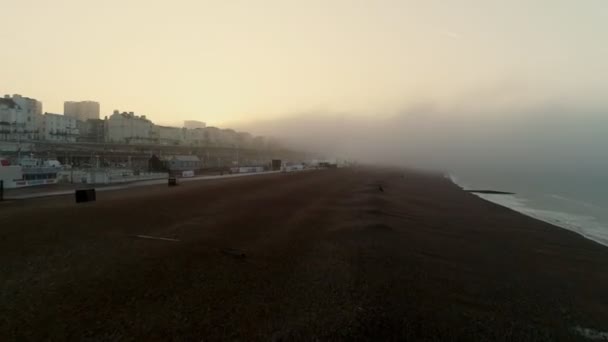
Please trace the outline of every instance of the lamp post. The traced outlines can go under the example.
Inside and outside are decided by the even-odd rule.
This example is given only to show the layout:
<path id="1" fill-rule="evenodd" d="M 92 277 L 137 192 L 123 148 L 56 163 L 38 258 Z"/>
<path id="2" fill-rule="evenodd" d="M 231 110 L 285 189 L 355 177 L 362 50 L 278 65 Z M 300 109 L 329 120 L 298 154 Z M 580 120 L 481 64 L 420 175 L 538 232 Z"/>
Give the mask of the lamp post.
<path id="1" fill-rule="evenodd" d="M 237 167 L 240 167 L 239 152 L 239 145 L 237 144 L 235 145 L 236 151 Z"/>

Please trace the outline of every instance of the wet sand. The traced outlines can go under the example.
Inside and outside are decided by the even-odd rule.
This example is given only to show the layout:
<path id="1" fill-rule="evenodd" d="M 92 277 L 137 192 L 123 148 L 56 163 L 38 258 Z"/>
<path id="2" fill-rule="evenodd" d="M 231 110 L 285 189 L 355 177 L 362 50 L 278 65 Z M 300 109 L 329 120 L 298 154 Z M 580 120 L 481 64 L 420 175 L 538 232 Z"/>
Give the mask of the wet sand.
<path id="1" fill-rule="evenodd" d="M 480 199 L 439 176 L 399 170 L 356 168 L 239 178 L 183 184 L 177 187 L 153 186 L 99 193 L 97 203 L 75 204 L 71 195 L 0 203 L 0 275 L 0 340 L 275 340 L 577 340 L 576 326 L 608 332 L 608 249 L 571 232 L 543 223 Z"/>

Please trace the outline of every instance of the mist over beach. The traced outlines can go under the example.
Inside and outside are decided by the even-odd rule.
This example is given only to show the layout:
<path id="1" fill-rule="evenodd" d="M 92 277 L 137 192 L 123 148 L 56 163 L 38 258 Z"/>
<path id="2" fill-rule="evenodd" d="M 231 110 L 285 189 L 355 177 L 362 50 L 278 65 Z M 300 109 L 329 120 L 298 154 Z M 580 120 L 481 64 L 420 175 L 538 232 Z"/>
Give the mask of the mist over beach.
<path id="1" fill-rule="evenodd" d="M 443 171 L 465 188 L 474 189 L 493 189 L 517 193 L 514 199 L 503 196 L 484 196 L 487 199 L 585 235 L 606 244 L 608 239 L 608 152 L 605 147 L 608 143 L 608 114 L 603 108 L 575 107 L 558 103 L 519 109 L 516 101 L 488 105 L 486 99 L 480 97 L 476 105 L 458 105 L 443 107 L 429 102 L 391 113 L 380 112 L 371 116 L 358 113 L 312 111 L 294 114 L 282 119 L 249 122 L 241 127 L 266 134 L 272 134 L 291 146 L 329 156 L 340 156 L 361 162 Z"/>

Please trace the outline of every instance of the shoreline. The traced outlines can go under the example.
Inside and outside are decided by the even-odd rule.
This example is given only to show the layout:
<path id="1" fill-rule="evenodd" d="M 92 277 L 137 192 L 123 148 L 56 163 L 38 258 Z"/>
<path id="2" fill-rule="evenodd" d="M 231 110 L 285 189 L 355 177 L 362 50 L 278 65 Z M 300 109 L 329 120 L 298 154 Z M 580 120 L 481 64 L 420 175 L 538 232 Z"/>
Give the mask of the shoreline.
<path id="1" fill-rule="evenodd" d="M 591 227 L 584 227 L 582 223 L 566 223 L 559 219 L 551 216 L 560 215 L 574 217 L 579 217 L 575 214 L 561 211 L 557 211 L 538 209 L 527 206 L 523 203 L 526 199 L 519 198 L 516 193 L 492 190 L 468 190 L 466 186 L 458 183 L 457 178 L 447 173 L 444 177 L 449 180 L 465 192 L 470 193 L 483 200 L 514 211 L 515 212 L 545 223 L 550 224 L 558 228 L 567 230 L 575 233 L 604 247 L 608 247 L 608 238 L 595 236 L 584 231 L 587 229 L 591 229 Z M 608 230 L 608 228 L 595 220 L 597 224 L 596 228 Z M 506 202 L 504 197 L 513 199 L 512 203 Z"/>

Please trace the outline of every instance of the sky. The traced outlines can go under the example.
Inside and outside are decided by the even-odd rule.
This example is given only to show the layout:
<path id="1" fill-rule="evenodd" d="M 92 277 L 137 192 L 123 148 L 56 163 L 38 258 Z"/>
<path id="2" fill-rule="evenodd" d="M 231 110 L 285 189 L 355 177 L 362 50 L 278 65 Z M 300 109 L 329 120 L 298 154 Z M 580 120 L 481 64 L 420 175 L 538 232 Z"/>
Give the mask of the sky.
<path id="1" fill-rule="evenodd" d="M 448 1 L 442 0 L 305 0 L 180 0 L 166 1 L 144 0 L 54 0 L 0 0 L 3 15 L 0 21 L 0 37 L 3 46 L 0 56 L 0 92 L 35 97 L 43 102 L 45 111 L 62 113 L 65 100 L 93 100 L 101 102 L 102 117 L 116 109 L 144 114 L 157 123 L 178 124 L 181 120 L 194 119 L 221 126 L 232 125 L 256 128 L 270 120 L 288 120 L 311 112 L 318 117 L 346 117 L 359 122 L 394 117 L 421 107 L 455 115 L 506 116 L 524 113 L 543 113 L 543 108 L 567 108 L 574 113 L 597 113 L 605 109 L 608 84 L 608 0 L 513 0 L 507 1 L 473 0 Z"/>

